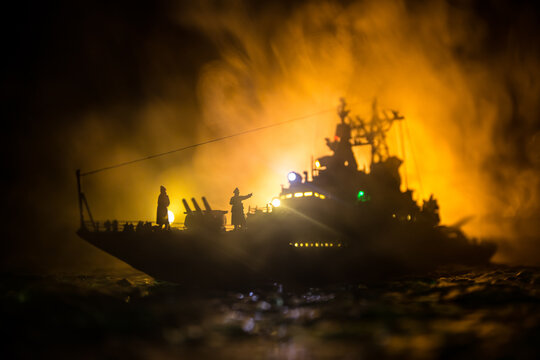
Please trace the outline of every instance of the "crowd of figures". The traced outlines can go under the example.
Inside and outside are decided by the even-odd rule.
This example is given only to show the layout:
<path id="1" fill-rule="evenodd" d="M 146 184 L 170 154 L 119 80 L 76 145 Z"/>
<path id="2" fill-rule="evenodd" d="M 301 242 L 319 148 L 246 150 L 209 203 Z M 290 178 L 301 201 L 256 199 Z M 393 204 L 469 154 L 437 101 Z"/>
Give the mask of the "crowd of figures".
<path id="1" fill-rule="evenodd" d="M 153 231 L 161 228 L 158 226 L 152 225 L 152 222 L 148 221 L 144 222 L 139 220 L 135 226 L 132 222 L 125 222 L 122 226 L 122 232 L 136 232 Z M 118 232 L 120 224 L 119 224 L 118 220 L 112 220 L 114 221 L 106 220 L 103 225 L 106 232 Z M 95 221 L 95 230 L 100 232 L 100 223 Z"/>

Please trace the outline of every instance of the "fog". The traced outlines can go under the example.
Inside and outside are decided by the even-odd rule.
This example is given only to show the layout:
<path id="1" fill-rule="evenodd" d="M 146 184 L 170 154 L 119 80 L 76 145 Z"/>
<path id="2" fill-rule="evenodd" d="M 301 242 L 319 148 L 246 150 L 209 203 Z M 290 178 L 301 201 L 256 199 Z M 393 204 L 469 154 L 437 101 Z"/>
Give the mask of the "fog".
<path id="1" fill-rule="evenodd" d="M 495 239 L 499 244 L 496 262 L 528 264 L 540 264 L 540 106 L 537 102 L 540 86 L 538 15 L 528 2 L 392 1 L 307 1 L 291 4 L 206 1 L 198 3 L 139 5 L 128 11 L 120 6 L 92 5 L 90 12 L 64 5 L 73 20 L 62 20 L 45 40 L 58 46 L 40 50 L 36 63 L 19 65 L 33 67 L 32 91 L 15 90 L 22 99 L 28 126 L 20 123 L 13 126 L 15 155 L 8 165 L 15 174 L 9 181 L 18 191 L 8 197 L 17 203 L 17 216 L 29 216 L 28 225 L 14 229 L 7 263 L 23 266 L 41 264 L 57 269 L 122 265 L 82 242 L 74 233 L 78 225 L 75 170 L 89 171 L 291 119 L 296 121 L 165 156 L 85 176 L 82 185 L 95 219 L 154 220 L 160 184 L 167 188 L 177 220 L 183 218 L 182 198 L 206 196 L 214 208 L 228 210 L 233 188 L 254 195 L 245 206 L 263 206 L 278 194 L 289 170 L 309 171 L 311 158 L 328 154 L 323 138 L 333 136 L 339 98 L 345 97 L 354 115 L 368 118 L 374 98 L 382 109 L 397 109 L 406 118 L 401 130 L 395 125 L 389 136 L 390 152 L 406 159 L 403 173 L 418 202 L 434 194 L 440 204 L 442 222 L 449 225 L 468 218 L 463 230 L 471 236 Z M 365 152 L 357 148 L 360 167 L 369 165 Z M 75 65 L 53 66 L 65 54 Z M 405 155 L 401 152 L 400 135 L 405 139 Z"/>

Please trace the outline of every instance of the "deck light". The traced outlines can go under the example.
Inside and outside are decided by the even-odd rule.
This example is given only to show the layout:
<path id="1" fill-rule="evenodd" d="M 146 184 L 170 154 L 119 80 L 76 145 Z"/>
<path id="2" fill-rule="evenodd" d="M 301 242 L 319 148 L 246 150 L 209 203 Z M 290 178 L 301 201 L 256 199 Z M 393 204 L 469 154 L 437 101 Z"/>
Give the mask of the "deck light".
<path id="1" fill-rule="evenodd" d="M 169 224 L 172 224 L 173 223 L 175 218 L 174 213 L 170 210 L 168 210 L 168 218 Z"/>
<path id="2" fill-rule="evenodd" d="M 275 207 L 279 207 L 281 203 L 280 199 L 278 198 L 274 198 L 271 202 L 272 206 Z"/>

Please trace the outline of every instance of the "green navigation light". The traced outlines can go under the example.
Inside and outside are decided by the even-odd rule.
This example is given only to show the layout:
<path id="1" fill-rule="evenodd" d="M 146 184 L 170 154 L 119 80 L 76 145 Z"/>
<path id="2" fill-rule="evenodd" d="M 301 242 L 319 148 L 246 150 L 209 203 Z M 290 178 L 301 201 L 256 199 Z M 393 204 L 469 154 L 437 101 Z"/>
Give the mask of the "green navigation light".
<path id="1" fill-rule="evenodd" d="M 357 195 L 357 201 L 364 202 L 368 201 L 369 200 L 369 196 L 365 194 L 366 193 L 362 190 L 360 190 Z"/>

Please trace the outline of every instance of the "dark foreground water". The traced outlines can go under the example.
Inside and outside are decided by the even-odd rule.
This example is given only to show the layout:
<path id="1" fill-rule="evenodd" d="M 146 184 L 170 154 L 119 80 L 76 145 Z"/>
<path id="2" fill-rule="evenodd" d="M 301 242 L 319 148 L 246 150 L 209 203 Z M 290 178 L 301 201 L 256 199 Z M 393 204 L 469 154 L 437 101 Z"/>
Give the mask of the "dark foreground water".
<path id="1" fill-rule="evenodd" d="M 25 276 L 3 275 L 1 281 L 1 356 L 5 359 L 25 358 L 80 359 L 338 359 L 540 359 L 540 270 L 533 268 L 514 268 L 499 266 L 481 269 L 463 269 L 373 284 L 352 284 L 316 289 L 289 289 L 273 284 L 245 291 L 186 293 L 180 286 L 156 281 L 142 273 L 84 274 L 73 276 Z"/>

